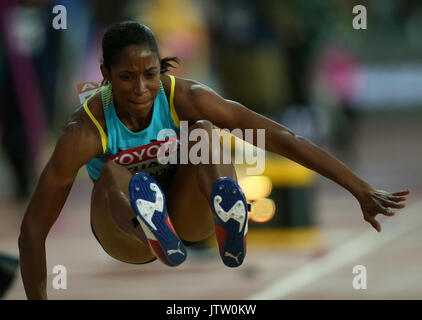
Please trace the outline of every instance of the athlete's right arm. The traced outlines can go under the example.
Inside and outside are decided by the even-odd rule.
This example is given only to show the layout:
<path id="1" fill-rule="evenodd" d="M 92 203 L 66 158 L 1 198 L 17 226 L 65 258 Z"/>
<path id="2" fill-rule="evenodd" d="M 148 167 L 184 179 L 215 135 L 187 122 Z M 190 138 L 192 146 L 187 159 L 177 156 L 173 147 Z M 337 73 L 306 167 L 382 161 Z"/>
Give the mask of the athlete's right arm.
<path id="1" fill-rule="evenodd" d="M 47 275 L 46 266 L 45 241 L 49 231 L 61 212 L 79 169 L 94 157 L 102 153 L 100 135 L 81 106 L 72 116 L 65 126 L 52 155 L 45 167 L 39 179 L 38 184 L 23 219 L 19 239 L 20 263 L 23 282 L 26 294 L 28 299 L 47 299 L 46 279 Z"/>

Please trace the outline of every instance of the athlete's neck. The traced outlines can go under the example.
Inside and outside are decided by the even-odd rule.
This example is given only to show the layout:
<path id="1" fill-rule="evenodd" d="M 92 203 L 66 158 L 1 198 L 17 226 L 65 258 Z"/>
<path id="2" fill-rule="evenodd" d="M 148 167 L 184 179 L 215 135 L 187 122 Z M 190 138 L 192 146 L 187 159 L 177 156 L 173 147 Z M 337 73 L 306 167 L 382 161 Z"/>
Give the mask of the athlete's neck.
<path id="1" fill-rule="evenodd" d="M 151 121 L 153 110 L 153 105 L 147 110 L 138 110 L 134 112 L 128 112 L 126 109 L 122 108 L 115 104 L 116 113 L 121 122 L 127 127 L 130 131 L 137 132 L 141 131 L 148 127 Z"/>

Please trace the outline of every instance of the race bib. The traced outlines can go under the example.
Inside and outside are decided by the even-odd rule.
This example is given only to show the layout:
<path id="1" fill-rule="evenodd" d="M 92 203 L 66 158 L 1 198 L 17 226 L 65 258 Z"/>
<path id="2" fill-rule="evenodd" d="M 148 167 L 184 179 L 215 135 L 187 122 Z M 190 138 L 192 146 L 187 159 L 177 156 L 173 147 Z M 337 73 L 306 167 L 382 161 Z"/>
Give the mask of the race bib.
<path id="1" fill-rule="evenodd" d="M 96 81 L 98 82 L 86 82 L 78 83 L 77 87 L 79 99 L 80 99 L 80 103 L 82 104 L 100 88 L 101 88 L 101 82 Z"/>

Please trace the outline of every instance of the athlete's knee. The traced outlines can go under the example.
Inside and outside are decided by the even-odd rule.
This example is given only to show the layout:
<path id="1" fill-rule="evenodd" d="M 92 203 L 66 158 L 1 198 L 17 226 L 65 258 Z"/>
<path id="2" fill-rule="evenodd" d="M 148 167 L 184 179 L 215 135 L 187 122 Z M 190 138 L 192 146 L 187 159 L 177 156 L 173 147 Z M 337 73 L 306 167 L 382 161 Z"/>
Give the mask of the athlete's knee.
<path id="1" fill-rule="evenodd" d="M 214 126 L 212 122 L 208 120 L 198 120 L 189 128 L 192 129 L 203 129 L 207 131 L 209 133 L 211 132 Z"/>
<path id="2" fill-rule="evenodd" d="M 97 182 L 105 182 L 106 184 L 110 184 L 114 181 L 115 181 L 117 176 L 120 175 L 126 175 L 131 176 L 131 174 L 127 168 L 121 165 L 117 164 L 112 161 L 107 161 L 102 167 L 100 173 L 100 177 Z"/>
<path id="3" fill-rule="evenodd" d="M 122 167 L 123 166 L 119 165 L 112 161 L 107 161 L 101 168 L 100 175 L 105 177 L 111 175 L 117 171 L 120 171 Z"/>
<path id="4" fill-rule="evenodd" d="M 100 173 L 99 182 L 106 180 L 112 176 L 113 170 L 116 165 L 114 162 L 110 161 L 108 162 L 106 162 L 101 168 Z"/>
<path id="5" fill-rule="evenodd" d="M 190 127 L 189 128 L 189 134 L 192 135 L 197 138 L 198 136 L 202 139 L 207 139 L 210 143 L 210 149 L 211 147 L 211 142 L 214 141 L 219 141 L 219 136 L 218 131 L 214 130 L 214 126 L 212 122 L 208 120 L 199 120 L 195 122 L 195 124 Z M 195 144 L 191 141 L 190 147 L 191 146 Z"/>

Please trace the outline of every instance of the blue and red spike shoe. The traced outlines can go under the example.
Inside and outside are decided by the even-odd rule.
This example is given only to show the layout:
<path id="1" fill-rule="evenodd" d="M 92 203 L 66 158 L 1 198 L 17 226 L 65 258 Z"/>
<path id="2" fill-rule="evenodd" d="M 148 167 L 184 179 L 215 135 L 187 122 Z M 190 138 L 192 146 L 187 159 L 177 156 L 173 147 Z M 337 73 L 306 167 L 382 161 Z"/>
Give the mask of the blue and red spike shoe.
<path id="1" fill-rule="evenodd" d="M 248 205 L 244 194 L 240 187 L 233 179 L 226 177 L 221 177 L 214 182 L 211 193 L 211 202 L 214 215 L 216 236 L 219 248 L 220 255 L 225 265 L 229 267 L 237 267 L 242 264 L 246 254 L 246 248 L 248 224 Z"/>
<path id="2" fill-rule="evenodd" d="M 166 208 L 164 193 L 158 183 L 149 175 L 145 173 L 137 173 L 131 179 L 129 185 L 129 195 L 131 206 L 136 215 L 136 218 L 144 231 L 151 249 L 155 256 L 165 264 L 171 266 L 177 266 L 184 262 L 187 256 L 187 252 L 183 243 L 178 236 L 169 218 Z"/>

